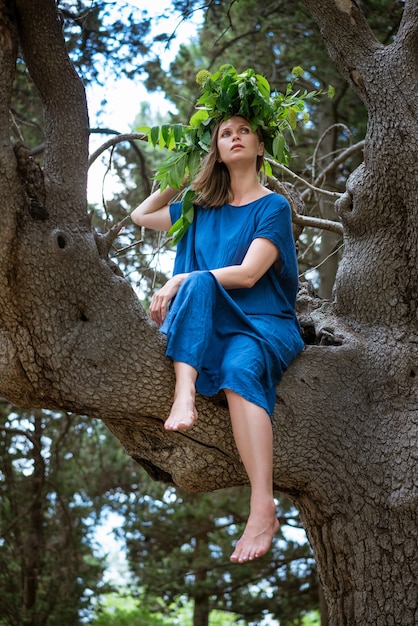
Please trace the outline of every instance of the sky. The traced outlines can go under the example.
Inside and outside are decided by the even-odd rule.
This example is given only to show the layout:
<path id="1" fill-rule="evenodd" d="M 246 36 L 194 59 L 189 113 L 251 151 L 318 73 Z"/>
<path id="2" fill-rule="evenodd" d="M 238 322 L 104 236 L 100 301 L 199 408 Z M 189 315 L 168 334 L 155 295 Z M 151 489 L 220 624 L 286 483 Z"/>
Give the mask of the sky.
<path id="1" fill-rule="evenodd" d="M 108 80 L 103 86 L 91 85 L 86 89 L 91 127 L 111 128 L 121 133 L 130 132 L 136 116 L 139 112 L 141 102 L 146 101 L 151 103 L 154 111 L 164 113 L 169 109 L 173 111 L 174 105 L 164 100 L 163 94 L 156 92 L 150 94 L 139 80 L 134 81 L 124 77 L 114 80 Z M 178 50 L 180 44 L 189 41 L 195 36 L 203 17 L 202 12 L 196 12 L 190 20 L 183 21 L 179 14 L 173 13 L 171 1 L 162 0 L 124 0 L 124 4 L 128 4 L 141 9 L 146 9 L 149 16 L 156 18 L 153 34 L 157 35 L 164 32 L 176 34 L 168 50 L 163 42 L 153 45 L 153 52 L 159 56 L 164 68 L 168 69 Z M 101 203 L 102 181 L 105 168 L 100 158 L 92 166 L 89 173 L 88 200 L 92 203 Z M 90 154 L 110 137 L 96 134 L 91 136 L 90 145 Z M 107 102 L 105 109 L 101 111 L 101 102 L 105 98 Z M 105 188 L 106 195 L 111 193 Z"/>

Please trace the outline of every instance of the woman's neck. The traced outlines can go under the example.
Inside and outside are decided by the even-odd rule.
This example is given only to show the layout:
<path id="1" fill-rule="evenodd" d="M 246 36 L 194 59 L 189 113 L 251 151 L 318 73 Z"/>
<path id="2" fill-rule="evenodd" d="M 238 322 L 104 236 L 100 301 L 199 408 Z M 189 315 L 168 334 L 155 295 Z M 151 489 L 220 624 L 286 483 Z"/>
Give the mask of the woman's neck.
<path id="1" fill-rule="evenodd" d="M 230 171 L 231 191 L 231 204 L 238 206 L 248 203 L 261 197 L 269 192 L 266 188 L 262 186 L 258 180 L 257 176 L 252 169 L 251 173 L 246 171 L 234 172 Z"/>

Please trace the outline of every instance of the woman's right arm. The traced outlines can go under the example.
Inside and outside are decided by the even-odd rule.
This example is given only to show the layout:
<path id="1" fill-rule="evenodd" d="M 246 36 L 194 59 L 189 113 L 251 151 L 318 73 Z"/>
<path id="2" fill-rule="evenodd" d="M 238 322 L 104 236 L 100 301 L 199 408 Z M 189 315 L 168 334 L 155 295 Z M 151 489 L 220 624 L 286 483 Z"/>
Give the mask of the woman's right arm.
<path id="1" fill-rule="evenodd" d="M 167 231 L 171 228 L 172 224 L 170 215 L 169 206 L 170 201 L 180 192 L 167 186 L 162 192 L 158 190 L 145 199 L 131 214 L 132 221 L 137 225 L 156 230 Z"/>

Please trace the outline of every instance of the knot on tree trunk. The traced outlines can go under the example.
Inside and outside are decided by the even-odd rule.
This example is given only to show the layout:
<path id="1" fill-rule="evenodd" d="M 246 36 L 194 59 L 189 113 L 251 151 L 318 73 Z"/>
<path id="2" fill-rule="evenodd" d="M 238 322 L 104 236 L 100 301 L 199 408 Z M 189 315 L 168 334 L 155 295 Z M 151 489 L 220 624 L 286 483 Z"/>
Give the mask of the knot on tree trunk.
<path id="1" fill-rule="evenodd" d="M 346 332 L 334 316 L 331 302 L 318 297 L 315 292 L 312 283 L 305 282 L 300 284 L 295 308 L 302 332 L 304 342 L 308 345 L 315 345 L 338 346 L 344 344 Z"/>
<path id="2" fill-rule="evenodd" d="M 36 220 L 44 220 L 48 218 L 49 214 L 45 206 L 46 195 L 44 181 L 43 173 L 39 164 L 35 161 L 31 155 L 30 149 L 20 142 L 14 145 L 14 151 L 17 163 L 17 172 L 27 199 L 27 205 L 30 216 Z"/>

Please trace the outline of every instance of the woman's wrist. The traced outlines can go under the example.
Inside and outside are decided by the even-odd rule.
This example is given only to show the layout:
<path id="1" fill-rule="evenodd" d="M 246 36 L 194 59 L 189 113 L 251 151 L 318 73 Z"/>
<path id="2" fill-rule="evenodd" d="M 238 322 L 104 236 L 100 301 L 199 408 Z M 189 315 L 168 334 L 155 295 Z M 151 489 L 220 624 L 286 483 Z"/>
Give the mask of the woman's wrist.
<path id="1" fill-rule="evenodd" d="M 177 274 L 172 278 L 177 279 L 176 281 L 179 287 L 186 278 L 188 277 L 189 273 L 181 273 Z"/>

